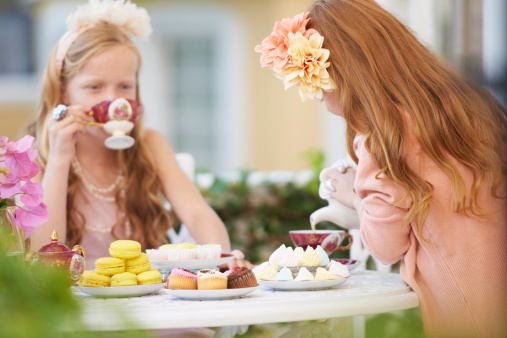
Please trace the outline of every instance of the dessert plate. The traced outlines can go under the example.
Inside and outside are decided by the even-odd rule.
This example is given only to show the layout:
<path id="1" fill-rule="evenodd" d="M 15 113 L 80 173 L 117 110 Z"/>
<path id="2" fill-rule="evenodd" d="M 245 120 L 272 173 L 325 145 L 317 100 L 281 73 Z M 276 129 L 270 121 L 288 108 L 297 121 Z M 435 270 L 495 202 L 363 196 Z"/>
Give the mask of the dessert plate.
<path id="1" fill-rule="evenodd" d="M 354 270 L 361 262 L 360 260 L 350 259 L 330 259 L 330 260 L 339 262 L 340 263 L 346 266 L 349 270 L 350 271 Z"/>
<path id="2" fill-rule="evenodd" d="M 245 288 L 230 289 L 212 290 L 188 290 L 170 289 L 164 288 L 163 291 L 168 294 L 174 296 L 178 298 L 189 300 L 221 300 L 238 298 L 253 292 L 259 287 L 257 286 L 253 287 Z"/>
<path id="3" fill-rule="evenodd" d="M 191 270 L 199 269 L 214 268 L 218 265 L 226 263 L 235 257 L 232 254 L 222 253 L 220 258 L 208 259 L 179 260 L 150 260 L 151 266 L 160 269 L 166 269 L 181 268 Z"/>
<path id="4" fill-rule="evenodd" d="M 76 286 L 75 289 L 79 291 L 87 294 L 94 297 L 107 298 L 111 298 L 134 297 L 143 296 L 157 291 L 163 288 L 167 283 L 160 283 L 158 284 L 137 285 L 131 286 L 107 287 L 90 287 Z"/>
<path id="5" fill-rule="evenodd" d="M 337 278 L 333 280 L 311 281 L 268 281 L 258 280 L 258 282 L 261 286 L 277 290 L 290 291 L 288 290 L 306 291 L 317 290 L 328 289 L 341 284 L 347 281 L 348 277 L 344 278 Z"/>

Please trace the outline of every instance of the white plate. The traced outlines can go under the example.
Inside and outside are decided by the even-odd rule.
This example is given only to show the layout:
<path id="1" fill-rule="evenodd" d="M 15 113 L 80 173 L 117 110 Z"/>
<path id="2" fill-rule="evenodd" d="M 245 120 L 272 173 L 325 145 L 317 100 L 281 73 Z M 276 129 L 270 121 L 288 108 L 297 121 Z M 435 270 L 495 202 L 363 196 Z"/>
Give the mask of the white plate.
<path id="1" fill-rule="evenodd" d="M 262 286 L 273 289 L 278 290 L 315 290 L 328 289 L 341 284 L 347 281 L 348 277 L 344 278 L 337 278 L 333 280 L 313 281 L 268 281 L 258 280 L 258 283 Z"/>
<path id="2" fill-rule="evenodd" d="M 339 262 L 344 265 L 347 266 L 348 270 L 351 271 L 355 269 L 361 262 L 360 260 L 350 259 L 331 259 L 331 261 L 335 261 Z"/>
<path id="3" fill-rule="evenodd" d="M 161 283 L 159 284 L 154 284 L 140 285 L 130 286 L 108 287 L 87 287 L 77 286 L 76 289 L 82 292 L 95 297 L 108 298 L 135 297 L 139 296 L 143 296 L 157 291 L 163 288 L 167 283 Z"/>
<path id="4" fill-rule="evenodd" d="M 182 260 L 150 260 L 151 266 L 160 269 L 164 269 L 169 270 L 175 268 L 181 268 L 190 270 L 212 268 L 216 268 L 216 266 L 226 263 L 234 258 L 232 254 L 228 254 L 222 253 L 222 257 L 213 259 L 204 259 Z"/>
<path id="5" fill-rule="evenodd" d="M 240 297 L 248 294 L 256 290 L 258 286 L 253 287 L 245 288 L 228 289 L 214 290 L 184 290 L 168 289 L 164 288 L 163 291 L 170 295 L 183 299 L 192 300 L 218 300 L 239 298 Z"/>

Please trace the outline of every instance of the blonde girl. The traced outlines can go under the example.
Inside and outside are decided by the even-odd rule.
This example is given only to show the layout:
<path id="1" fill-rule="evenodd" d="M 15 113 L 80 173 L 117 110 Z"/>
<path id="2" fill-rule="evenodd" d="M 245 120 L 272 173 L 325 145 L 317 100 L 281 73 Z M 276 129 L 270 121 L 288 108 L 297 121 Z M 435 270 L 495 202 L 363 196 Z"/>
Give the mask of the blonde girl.
<path id="1" fill-rule="evenodd" d="M 57 230 L 60 240 L 72 245 L 79 243 L 87 249 L 87 269 L 93 269 L 95 259 L 108 255 L 109 244 L 116 239 L 132 239 L 142 243 L 143 249 L 156 248 L 167 242 L 166 232 L 175 223 L 160 201 L 161 194 L 167 199 L 178 217 L 188 228 L 192 236 L 200 243 L 216 243 L 221 245 L 223 251 L 230 251 L 230 243 L 226 228 L 214 211 L 206 204 L 196 187 L 179 167 L 171 147 L 157 131 L 144 129 L 141 120 L 130 134 L 136 141 L 133 147 L 118 151 L 104 147 L 104 140 L 109 136 L 102 127 L 91 124 L 92 120 L 88 113 L 93 105 L 101 101 L 122 98 L 140 101 L 138 77 L 142 59 L 131 38 L 131 34 L 147 37 L 151 31 L 148 15 L 144 9 L 122 1 L 91 1 L 90 5 L 81 7 L 69 18 L 70 28 L 57 45 L 46 66 L 42 86 L 42 97 L 37 119 L 34 125 L 41 169 L 40 179 L 44 187 L 44 200 L 48 207 L 51 220 L 32 234 L 32 248 L 36 250 L 48 241 L 53 230 Z M 251 265 L 245 261 L 233 261 L 230 265 Z"/>
<path id="2" fill-rule="evenodd" d="M 276 54 L 271 52 L 279 39 L 266 40 L 258 47 L 263 65 L 271 66 L 288 85 L 299 84 L 302 97 L 323 99 L 329 111 L 344 118 L 347 124 L 346 136 L 349 154 L 358 165 L 357 171 L 351 168 L 342 173 L 336 169 L 330 170 L 324 180 L 331 191 L 331 197 L 358 211 L 362 239 L 372 255 L 387 265 L 401 260 L 401 279 L 413 288 L 419 297 L 426 334 L 432 337 L 503 337 L 505 333 L 507 296 L 507 242 L 505 196 L 507 123 L 505 109 L 485 91 L 471 84 L 425 48 L 406 27 L 372 0 L 315 0 L 310 6 L 305 22 L 295 18 L 297 29 L 287 35 L 287 60 L 277 60 Z M 355 136 L 359 139 L 357 155 L 352 146 Z"/>

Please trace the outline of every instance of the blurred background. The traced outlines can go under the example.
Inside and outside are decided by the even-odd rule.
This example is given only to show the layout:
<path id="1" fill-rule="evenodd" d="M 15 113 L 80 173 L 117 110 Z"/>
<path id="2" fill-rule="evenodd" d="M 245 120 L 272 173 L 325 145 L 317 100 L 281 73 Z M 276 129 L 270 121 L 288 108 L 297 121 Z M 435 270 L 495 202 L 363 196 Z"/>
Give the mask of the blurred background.
<path id="1" fill-rule="evenodd" d="M 327 164 L 345 156 L 344 129 L 341 119 L 326 112 L 323 104 L 316 102 L 301 103 L 296 89 L 284 90 L 282 82 L 276 78 L 271 70 L 259 67 L 259 55 L 253 50 L 271 31 L 275 21 L 304 12 L 311 0 L 136 0 L 137 4 L 146 8 L 151 15 L 154 32 L 149 42 L 138 41 L 143 57 L 143 68 L 141 74 L 141 95 L 146 108 L 146 124 L 164 134 L 177 152 L 190 152 L 195 156 L 198 168 L 217 173 L 247 168 L 251 170 L 295 170 L 308 169 L 309 165 L 300 155 L 308 149 L 317 149 L 324 152 Z M 378 0 L 378 2 L 410 27 L 425 45 L 454 64 L 458 70 L 474 81 L 490 88 L 505 105 L 507 62 L 507 0 Z M 41 72 L 57 40 L 66 30 L 65 18 L 85 1 L 57 0 L 0 0 L 0 134 L 13 139 L 19 139 L 22 127 L 31 119 L 38 105 Z"/>

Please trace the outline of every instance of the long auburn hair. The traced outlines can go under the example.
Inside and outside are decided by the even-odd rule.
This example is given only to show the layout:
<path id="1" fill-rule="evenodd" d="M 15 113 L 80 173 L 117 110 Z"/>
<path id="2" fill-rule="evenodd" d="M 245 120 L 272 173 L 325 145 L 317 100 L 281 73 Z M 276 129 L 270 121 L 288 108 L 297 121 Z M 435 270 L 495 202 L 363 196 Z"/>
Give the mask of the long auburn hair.
<path id="1" fill-rule="evenodd" d="M 421 239 L 423 225 L 429 213 L 429 204 L 435 188 L 411 170 L 405 160 L 410 149 L 405 149 L 406 125 L 399 106 L 406 111 L 413 126 L 415 134 L 423 149 L 452 180 L 453 190 L 453 207 L 455 212 L 463 212 L 471 217 L 479 217 L 487 213 L 478 201 L 479 192 L 485 183 L 491 195 L 497 198 L 505 198 L 502 191 L 503 175 L 507 174 L 505 158 L 507 122 L 505 109 L 486 91 L 474 85 L 458 74 L 421 44 L 403 24 L 372 0 L 316 0 L 309 6 L 310 18 L 307 28 L 315 28 L 324 38 L 323 47 L 330 51 L 328 72 L 338 88 L 330 94 L 337 96 L 347 126 L 346 133 L 348 153 L 358 162 L 353 147 L 353 139 L 358 134 L 364 135 L 365 146 L 380 170 L 376 177 L 383 174 L 406 189 L 407 195 L 413 197 L 413 203 L 403 222 L 404 227 L 414 220 Z M 453 162 L 452 157 L 472 173 L 473 181 L 469 192 L 461 173 Z"/>
<path id="2" fill-rule="evenodd" d="M 173 224 L 172 216 L 163 206 L 159 198 L 161 190 L 161 183 L 154 168 L 154 163 L 150 153 L 143 139 L 142 119 L 135 126 L 131 134 L 136 141 L 133 147 L 118 152 L 117 159 L 125 178 L 116 194 L 116 200 L 120 211 L 124 213 L 125 217 L 119 219 L 112 229 L 113 236 L 117 238 L 115 232 L 129 220 L 132 231 L 130 239 L 139 241 L 147 248 L 155 248 L 167 242 L 166 232 Z M 28 127 L 28 131 L 37 138 L 38 160 L 42 172 L 45 172 L 49 151 L 48 121 L 51 117 L 50 111 L 61 102 L 61 92 L 72 76 L 92 57 L 112 47 L 120 45 L 126 46 L 134 51 L 137 55 L 140 68 L 141 60 L 140 53 L 130 37 L 115 25 L 100 23 L 79 36 L 71 46 L 64 60 L 61 76 L 55 62 L 56 48 L 53 52 L 43 73 L 41 102 L 38 111 L 37 119 Z M 71 169 L 69 176 L 67 195 L 67 241 L 69 245 L 75 245 L 81 241 L 86 222 L 85 217 L 74 207 L 74 201 L 79 185 L 79 178 Z M 140 101 L 138 85 L 136 96 Z M 120 194 L 124 188 L 125 194 Z"/>

